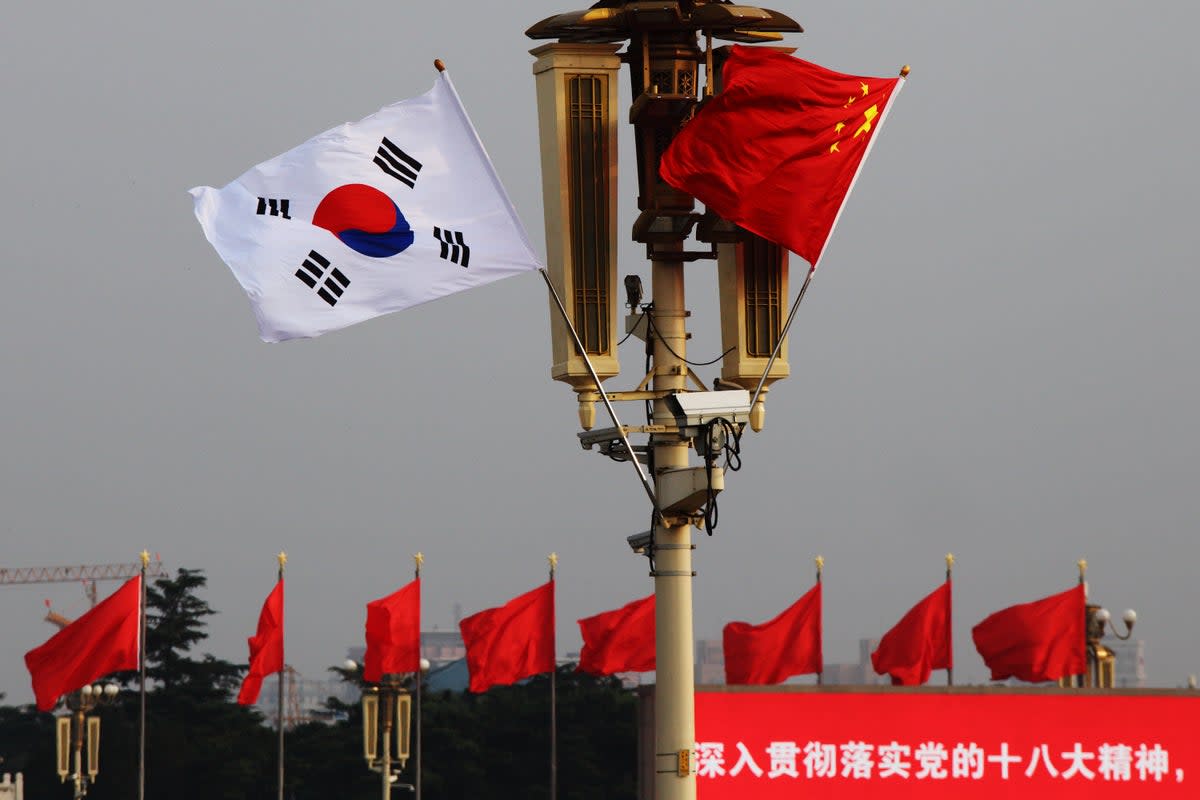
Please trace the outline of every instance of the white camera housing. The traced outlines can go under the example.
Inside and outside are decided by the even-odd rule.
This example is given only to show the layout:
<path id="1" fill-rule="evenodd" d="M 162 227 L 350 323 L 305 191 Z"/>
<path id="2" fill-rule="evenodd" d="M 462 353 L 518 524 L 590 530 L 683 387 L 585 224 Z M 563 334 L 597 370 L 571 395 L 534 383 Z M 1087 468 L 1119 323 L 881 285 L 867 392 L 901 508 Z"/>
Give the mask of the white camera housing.
<path id="1" fill-rule="evenodd" d="M 734 424 L 744 424 L 748 422 L 751 405 L 749 391 L 744 389 L 677 393 L 666 396 L 666 402 L 679 428 L 697 428 L 717 418 L 723 418 Z"/>

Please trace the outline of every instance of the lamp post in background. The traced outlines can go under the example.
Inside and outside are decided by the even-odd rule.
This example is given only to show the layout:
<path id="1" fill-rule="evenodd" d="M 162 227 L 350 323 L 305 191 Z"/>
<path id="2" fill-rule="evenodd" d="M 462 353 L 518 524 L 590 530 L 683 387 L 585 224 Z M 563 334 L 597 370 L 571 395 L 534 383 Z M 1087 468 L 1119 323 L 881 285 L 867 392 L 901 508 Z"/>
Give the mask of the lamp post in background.
<path id="1" fill-rule="evenodd" d="M 85 797 L 99 770 L 100 718 L 90 713 L 101 705 L 111 704 L 117 697 L 119 690 L 117 684 L 87 685 L 67 696 L 67 707 L 71 714 L 56 718 L 56 751 L 57 771 L 62 782 L 72 777 L 74 784 L 74 799 Z M 86 743 L 86 762 L 83 756 Z"/>
<path id="2" fill-rule="evenodd" d="M 389 673 L 383 675 L 379 684 L 362 684 L 362 699 L 363 753 L 368 768 L 381 775 L 381 798 L 389 800 L 393 786 L 411 791 L 418 792 L 419 771 L 417 777 L 418 784 L 396 784 L 410 757 L 412 706 L 412 695 L 404 682 L 403 675 Z M 348 659 L 342 667 L 350 673 L 358 673 L 361 682 L 360 664 Z"/>
<path id="3" fill-rule="evenodd" d="M 697 795 L 691 752 L 695 742 L 692 607 L 692 526 L 716 527 L 716 495 L 724 488 L 724 471 L 716 457 L 736 452 L 736 441 L 747 421 L 755 431 L 763 428 L 763 396 L 751 407 L 750 391 L 788 375 L 785 349 L 773 363 L 769 359 L 782 338 L 787 306 L 787 252 L 712 215 L 695 213 L 693 198 L 660 180 L 659 166 L 664 150 L 701 100 L 715 93 L 721 52 L 712 50 L 713 38 L 752 44 L 779 41 L 783 32 L 801 32 L 799 24 L 778 12 L 716 0 L 602 0 L 589 9 L 558 14 L 533 25 L 526 33 L 532 39 L 557 39 L 532 50 L 538 106 L 549 283 L 565 322 L 551 313 L 552 378 L 568 383 L 577 394 L 583 447 L 634 464 L 654 505 L 652 530 L 629 537 L 630 546 L 649 557 L 656 595 L 655 796 L 658 800 L 692 800 Z M 629 64 L 633 101 L 629 114 L 636 145 L 639 214 L 633 226 L 633 240 L 644 245 L 651 263 L 652 299 L 643 305 L 639 278 L 626 278 L 630 309 L 625 329 L 645 341 L 653 364 L 634 390 L 608 392 L 599 383 L 618 374 L 617 287 L 617 80 L 622 63 Z M 685 263 L 703 259 L 718 260 L 723 358 L 721 376 L 709 391 L 686 361 Z M 610 414 L 612 400 L 652 404 L 644 424 L 594 430 L 596 401 L 603 401 Z M 707 249 L 686 252 L 684 243 L 694 228 Z M 628 434 L 647 434 L 647 445 L 631 446 Z M 688 465 L 692 446 L 704 458 L 704 466 Z M 643 463 L 651 474 L 654 489 L 642 471 Z M 705 64 L 703 89 L 697 77 Z"/>
<path id="4" fill-rule="evenodd" d="M 1127 609 L 1121 617 L 1126 629 L 1124 636 L 1118 632 L 1107 609 L 1096 604 L 1086 605 L 1086 630 L 1088 671 L 1085 685 L 1100 688 L 1114 688 L 1116 654 L 1101 642 L 1108 630 L 1118 639 L 1123 641 L 1130 639 L 1138 614 L 1132 609 Z"/>

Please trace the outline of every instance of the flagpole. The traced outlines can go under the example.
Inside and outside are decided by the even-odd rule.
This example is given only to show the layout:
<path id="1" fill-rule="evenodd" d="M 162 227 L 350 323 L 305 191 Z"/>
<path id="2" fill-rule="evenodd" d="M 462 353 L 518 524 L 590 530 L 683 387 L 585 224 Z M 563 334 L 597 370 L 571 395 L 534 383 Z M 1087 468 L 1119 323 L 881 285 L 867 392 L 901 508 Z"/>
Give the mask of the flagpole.
<path id="1" fill-rule="evenodd" d="M 951 651 L 950 656 L 950 666 L 947 667 L 947 686 L 954 686 L 953 671 L 953 648 L 952 625 L 952 568 L 955 561 L 955 556 L 951 553 L 947 553 L 945 557 L 946 569 L 946 582 L 951 585 L 951 596 L 948 603 L 947 618 L 947 639 Z"/>
<path id="2" fill-rule="evenodd" d="M 422 794 L 422 761 L 423 757 L 422 742 L 422 687 L 424 674 L 422 668 L 422 656 L 420 650 L 420 627 L 418 618 L 418 656 L 415 693 L 416 717 L 416 735 L 415 739 L 416 749 L 414 784 L 414 800 L 421 800 Z M 419 582 L 424 558 L 423 553 L 419 552 L 413 555 L 415 566 L 415 579 Z M 420 598 L 418 589 L 418 603 Z"/>
<path id="3" fill-rule="evenodd" d="M 636 455 L 595 370 L 584 346 L 573 324 L 557 291 L 553 285 L 545 268 L 539 270 L 563 319 L 596 387 L 598 393 L 629 456 L 629 460 L 634 466 L 647 495 L 657 516 L 661 518 L 661 514 L 654 491 Z"/>
<path id="4" fill-rule="evenodd" d="M 557 735 L 556 712 L 556 683 L 557 663 L 556 657 L 552 663 L 550 682 L 550 800 L 557 800 Z M 548 557 L 549 567 L 549 579 L 552 584 L 555 580 L 558 558 L 556 553 L 552 552 Z"/>
<path id="5" fill-rule="evenodd" d="M 824 557 L 819 554 L 814 560 L 816 567 L 816 582 L 819 587 L 822 582 L 822 577 L 824 561 Z M 816 681 L 818 686 L 823 685 L 823 655 L 822 657 L 821 669 L 817 673 L 817 677 Z M 823 593 L 822 591 L 821 604 L 823 613 Z"/>
<path id="6" fill-rule="evenodd" d="M 1079 574 L 1078 583 L 1083 587 L 1084 597 L 1084 625 L 1083 652 L 1084 658 L 1083 662 L 1085 667 L 1084 674 L 1080 676 L 1079 685 L 1080 688 L 1087 686 L 1090 682 L 1090 667 L 1088 659 L 1087 616 L 1086 604 L 1087 598 L 1087 592 L 1086 573 L 1088 564 L 1086 559 L 1080 559 L 1077 563 Z"/>
<path id="7" fill-rule="evenodd" d="M 284 682 L 287 672 L 286 661 L 284 651 L 285 638 L 281 632 L 280 643 L 281 647 L 280 656 L 281 669 L 278 674 L 277 697 L 278 752 L 278 800 L 284 800 Z M 281 551 L 277 556 L 278 566 L 278 581 L 282 582 L 284 578 L 284 567 L 287 561 L 286 553 Z M 284 617 L 283 610 L 281 607 L 281 630 L 284 624 Z"/>
<path id="8" fill-rule="evenodd" d="M 140 553 L 141 564 L 140 593 L 139 648 L 139 747 L 138 770 L 138 800 L 145 800 L 145 754 L 146 732 L 146 659 L 145 655 L 147 626 L 146 621 L 146 599 L 147 595 L 146 582 L 148 564 L 150 559 L 148 551 L 144 550 Z"/>
<path id="9" fill-rule="evenodd" d="M 868 140 L 866 149 L 843 198 L 821 250 L 822 255 L 825 247 L 831 238 L 845 206 L 888 115 L 906 81 L 910 69 L 906 64 L 900 71 L 898 82 L 881 115 L 874 134 Z M 770 370 L 779 353 L 800 304 L 817 268 L 817 263 L 813 263 L 798 295 L 792 306 L 786 322 L 760 379 L 751 401 L 751 409 L 758 400 Z M 816 259 L 819 263 L 820 254 Z"/>

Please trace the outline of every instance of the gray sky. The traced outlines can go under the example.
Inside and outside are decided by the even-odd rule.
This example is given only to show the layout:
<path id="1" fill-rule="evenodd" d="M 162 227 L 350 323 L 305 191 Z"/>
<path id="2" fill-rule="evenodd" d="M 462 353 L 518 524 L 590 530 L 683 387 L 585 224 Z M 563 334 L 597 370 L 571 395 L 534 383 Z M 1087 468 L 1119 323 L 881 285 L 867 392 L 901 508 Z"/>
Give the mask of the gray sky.
<path id="1" fill-rule="evenodd" d="M 169 564 L 206 570 L 215 617 L 207 650 L 242 661 L 280 549 L 289 551 L 288 660 L 314 678 L 361 640 L 365 604 L 410 578 L 413 551 L 425 552 L 425 626 L 451 628 L 455 601 L 469 614 L 543 582 L 548 552 L 559 552 L 559 651 L 578 649 L 577 619 L 650 592 L 645 562 L 630 556 L 623 537 L 645 528 L 648 508 L 630 469 L 579 449 L 573 393 L 549 379 L 547 300 L 539 277 L 526 275 L 309 341 L 261 344 L 246 299 L 192 217 L 189 186 L 218 185 L 319 132 L 430 88 L 433 57 L 444 59 L 539 252 L 544 244 L 528 26 L 571 3 L 227 2 L 169 5 L 119 0 L 103 5 L 16 3 L 0 32 L 0 234 L 9 276 L 0 297 L 3 416 L 0 420 L 0 566 L 132 561 L 144 546 Z M 813 555 L 826 556 L 826 661 L 854 660 L 859 637 L 877 636 L 941 579 L 945 552 L 956 553 L 955 636 L 959 677 L 985 677 L 968 630 L 988 612 L 1070 587 L 1078 557 L 1089 558 L 1092 596 L 1114 609 L 1137 608 L 1151 683 L 1177 686 L 1200 667 L 1194 608 L 1198 521 L 1196 318 L 1195 109 L 1186 88 L 1200 70 L 1192 38 L 1200 13 L 1189 4 L 1048 3 L 778 3 L 809 31 L 789 39 L 800 55 L 840 71 L 891 76 L 905 62 L 914 68 L 837 230 L 791 336 L 792 377 L 771 391 L 765 432 L 743 439 L 744 469 L 728 478 L 717 535 L 697 537 L 696 636 L 715 637 L 729 620 L 764 621 L 811 584 Z M 32 698 L 21 655 L 49 636 L 42 599 L 71 616 L 87 607 L 76 585 L 0 587 L 0 689 L 13 702 Z M 713 266 L 688 267 L 693 359 L 708 360 L 720 351 Z M 622 142 L 621 237 L 635 219 L 629 126 Z M 640 343 L 629 342 L 616 389 L 640 379 Z M 622 247 L 621 271 L 649 275 L 640 246 Z"/>

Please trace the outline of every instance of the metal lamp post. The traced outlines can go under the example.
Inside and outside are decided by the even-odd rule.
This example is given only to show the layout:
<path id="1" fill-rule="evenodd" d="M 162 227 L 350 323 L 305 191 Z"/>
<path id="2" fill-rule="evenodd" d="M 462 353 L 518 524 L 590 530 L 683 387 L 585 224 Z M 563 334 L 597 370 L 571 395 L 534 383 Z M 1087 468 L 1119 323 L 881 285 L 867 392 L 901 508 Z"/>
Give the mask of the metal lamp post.
<path id="1" fill-rule="evenodd" d="M 57 770 L 62 783 L 71 778 L 74 783 L 74 799 L 85 797 L 99 773 L 100 718 L 90 713 L 101 705 L 111 704 L 117 697 L 119 690 L 117 684 L 105 684 L 87 685 L 67 697 L 67 707 L 71 714 L 57 718 L 56 735 Z M 83 755 L 86 743 L 86 761 Z"/>
<path id="2" fill-rule="evenodd" d="M 1095 604 L 1087 604 L 1086 609 L 1087 619 L 1086 626 L 1088 671 L 1085 685 L 1100 688 L 1115 688 L 1115 653 L 1101 642 L 1107 631 L 1121 641 L 1130 639 L 1138 614 L 1132 609 L 1127 609 L 1122 616 L 1125 627 L 1125 635 L 1118 632 L 1107 609 Z"/>
<path id="3" fill-rule="evenodd" d="M 416 784 L 398 784 L 397 780 L 410 758 L 412 697 L 400 674 L 384 674 L 380 683 L 364 685 L 362 697 L 363 753 L 369 769 L 381 775 L 381 797 L 386 800 L 390 799 L 393 786 L 417 793 L 420 777 L 418 772 Z M 361 666 L 348 659 L 343 666 L 347 671 L 356 672 Z"/>
<path id="4" fill-rule="evenodd" d="M 801 32 L 799 24 L 778 12 L 716 0 L 602 0 L 588 10 L 560 13 L 529 28 L 529 38 L 558 40 L 532 49 L 538 105 L 549 283 L 563 320 L 551 313 L 552 377 L 569 384 L 578 395 L 581 443 L 619 461 L 633 461 L 655 507 L 652 530 L 629 538 L 631 547 L 649 557 L 656 595 L 655 797 L 659 800 L 692 800 L 697 792 L 691 754 L 694 744 L 694 663 L 692 621 L 692 527 L 715 525 L 715 495 L 724 488 L 724 470 L 714 462 L 732 435 L 738 436 L 747 422 L 757 431 L 763 424 L 761 401 L 752 410 L 749 390 L 787 375 L 785 359 L 768 366 L 768 357 L 780 342 L 787 301 L 786 253 L 716 217 L 695 213 L 693 198 L 661 181 L 658 167 L 665 148 L 703 98 L 717 92 L 713 38 L 746 43 L 778 42 L 782 32 Z M 640 282 L 634 275 L 625 280 L 630 309 L 625 330 L 645 340 L 653 366 L 632 391 L 607 391 L 600 383 L 618 374 L 616 227 L 617 133 L 617 75 L 623 62 L 629 66 L 634 100 L 629 115 L 636 144 L 639 214 L 633 226 L 633 240 L 644 245 L 651 263 L 652 301 L 642 304 Z M 710 391 L 688 366 L 684 264 L 719 257 L 724 358 L 723 374 Z M 618 425 L 611 401 L 649 402 L 652 408 L 644 425 Z M 615 426 L 593 432 L 596 401 L 603 400 Z M 688 252 L 683 245 L 694 229 L 708 248 Z M 688 464 L 692 446 L 706 459 L 703 467 Z M 628 434 L 648 434 L 647 445 L 630 446 Z M 653 491 L 641 470 L 644 463 L 653 477 Z"/>

